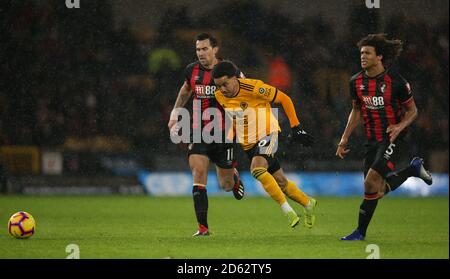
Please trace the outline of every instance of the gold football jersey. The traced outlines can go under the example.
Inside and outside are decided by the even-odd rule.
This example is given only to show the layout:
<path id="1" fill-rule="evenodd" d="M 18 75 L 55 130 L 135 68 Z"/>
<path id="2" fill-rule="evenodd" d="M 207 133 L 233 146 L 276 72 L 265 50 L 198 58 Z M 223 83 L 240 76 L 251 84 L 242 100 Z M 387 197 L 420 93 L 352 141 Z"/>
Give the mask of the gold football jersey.
<path id="1" fill-rule="evenodd" d="M 279 132 L 280 129 L 277 117 L 277 110 L 272 108 L 270 103 L 274 101 L 279 91 L 274 87 L 265 83 L 260 80 L 252 79 L 242 79 L 238 78 L 239 86 L 239 91 L 235 96 L 231 98 L 224 96 L 220 90 L 217 90 L 215 94 L 216 99 L 225 110 L 226 118 L 226 129 L 228 129 L 228 138 L 232 138 L 236 135 L 239 143 L 242 145 L 244 150 L 250 149 L 262 138 L 274 132 Z"/>

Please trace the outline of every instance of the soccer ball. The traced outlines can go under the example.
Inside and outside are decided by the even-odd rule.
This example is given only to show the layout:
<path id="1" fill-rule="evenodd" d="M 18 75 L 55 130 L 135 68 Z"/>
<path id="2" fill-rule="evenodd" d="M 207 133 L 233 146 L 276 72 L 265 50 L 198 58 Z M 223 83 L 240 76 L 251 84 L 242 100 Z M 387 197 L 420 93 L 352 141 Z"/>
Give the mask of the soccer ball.
<path id="1" fill-rule="evenodd" d="M 11 235 L 17 238 L 21 238 L 22 239 L 31 237 L 35 232 L 35 227 L 36 225 L 33 216 L 26 212 L 20 212 L 13 214 L 9 220 L 8 225 L 8 230 Z"/>

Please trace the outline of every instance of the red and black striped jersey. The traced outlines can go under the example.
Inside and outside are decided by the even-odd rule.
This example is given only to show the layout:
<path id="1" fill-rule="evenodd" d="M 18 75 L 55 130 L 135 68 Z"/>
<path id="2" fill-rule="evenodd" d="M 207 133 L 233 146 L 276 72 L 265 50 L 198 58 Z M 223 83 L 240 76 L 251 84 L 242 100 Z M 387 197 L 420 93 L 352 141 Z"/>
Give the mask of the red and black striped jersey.
<path id="1" fill-rule="evenodd" d="M 360 108 L 363 119 L 366 136 L 369 141 L 375 141 L 379 142 L 390 139 L 385 129 L 390 125 L 397 124 L 402 120 L 404 113 L 403 106 L 413 101 L 412 91 L 410 85 L 400 74 L 387 70 L 375 77 L 369 77 L 362 71 L 353 76 L 350 81 L 350 92 L 352 99 Z"/>
<path id="2" fill-rule="evenodd" d="M 219 108 L 221 115 L 213 115 L 213 118 L 219 117 L 222 119 L 222 123 L 224 122 L 223 109 L 216 100 L 215 97 L 216 86 L 212 77 L 212 70 L 204 68 L 199 61 L 195 61 L 187 66 L 184 74 L 186 83 L 189 84 L 193 94 L 193 111 L 192 126 L 194 129 L 201 128 L 199 124 L 202 116 L 208 118 L 212 115 L 207 113 L 209 112 L 203 113 L 209 108 Z M 237 77 L 243 77 L 242 71 L 238 70 L 236 74 Z M 203 127 L 209 123 L 209 120 L 203 120 Z M 223 124 L 221 128 L 225 128 Z"/>

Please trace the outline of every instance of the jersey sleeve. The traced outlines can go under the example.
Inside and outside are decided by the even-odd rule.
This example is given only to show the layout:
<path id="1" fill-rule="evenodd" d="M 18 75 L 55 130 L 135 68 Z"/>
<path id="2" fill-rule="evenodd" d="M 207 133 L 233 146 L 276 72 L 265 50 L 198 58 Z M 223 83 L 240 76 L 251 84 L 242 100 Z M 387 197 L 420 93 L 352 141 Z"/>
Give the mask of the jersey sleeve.
<path id="1" fill-rule="evenodd" d="M 356 91 L 355 80 L 351 79 L 353 80 L 350 80 L 349 85 L 350 96 L 353 101 L 357 101 L 358 99 L 357 93 Z"/>
<path id="2" fill-rule="evenodd" d="M 278 91 L 278 89 L 270 85 L 266 84 L 261 81 L 259 81 L 255 84 L 254 91 L 254 92 L 258 98 L 262 99 L 269 102 L 273 102 L 276 98 Z"/>
<path id="3" fill-rule="evenodd" d="M 193 69 L 193 65 L 191 64 L 187 66 L 186 67 L 183 74 L 184 75 L 184 79 L 189 85 L 190 83 Z"/>
<path id="4" fill-rule="evenodd" d="M 396 92 L 398 100 L 403 104 L 407 103 L 413 100 L 412 90 L 410 85 L 408 81 L 400 75 L 398 75 L 397 79 L 396 88 Z"/>

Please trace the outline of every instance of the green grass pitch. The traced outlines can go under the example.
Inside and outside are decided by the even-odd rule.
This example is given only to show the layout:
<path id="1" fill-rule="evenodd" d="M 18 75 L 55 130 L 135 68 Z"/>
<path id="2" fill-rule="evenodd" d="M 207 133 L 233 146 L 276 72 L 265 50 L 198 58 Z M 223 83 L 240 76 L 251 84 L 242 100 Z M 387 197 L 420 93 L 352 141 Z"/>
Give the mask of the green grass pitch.
<path id="1" fill-rule="evenodd" d="M 388 197 L 381 200 L 368 231 L 367 240 L 360 242 L 343 242 L 338 239 L 355 228 L 361 198 L 318 197 L 316 226 L 311 230 L 301 226 L 291 229 L 277 204 L 269 198 L 257 197 L 246 197 L 239 202 L 230 197 L 209 197 L 209 225 L 212 233 L 210 237 L 195 238 L 190 235 L 197 229 L 192 201 L 190 197 L 176 198 L 162 198 L 138 196 L 40 197 L 18 196 L 0 196 L 0 258 L 50 258 L 63 259 L 67 257 L 66 246 L 73 243 L 80 247 L 80 258 L 173 258 L 177 259 L 212 258 L 220 259 L 297 258 L 350 258 L 365 259 L 369 254 L 366 250 L 366 245 L 375 244 L 379 246 L 380 258 L 449 258 L 449 218 L 448 197 L 430 198 L 404 198 Z M 7 221 L 12 214 L 21 210 L 31 213 L 37 221 L 37 230 L 34 236 L 26 240 L 15 239 L 8 234 Z M 300 207 L 291 202 L 300 213 Z"/>

